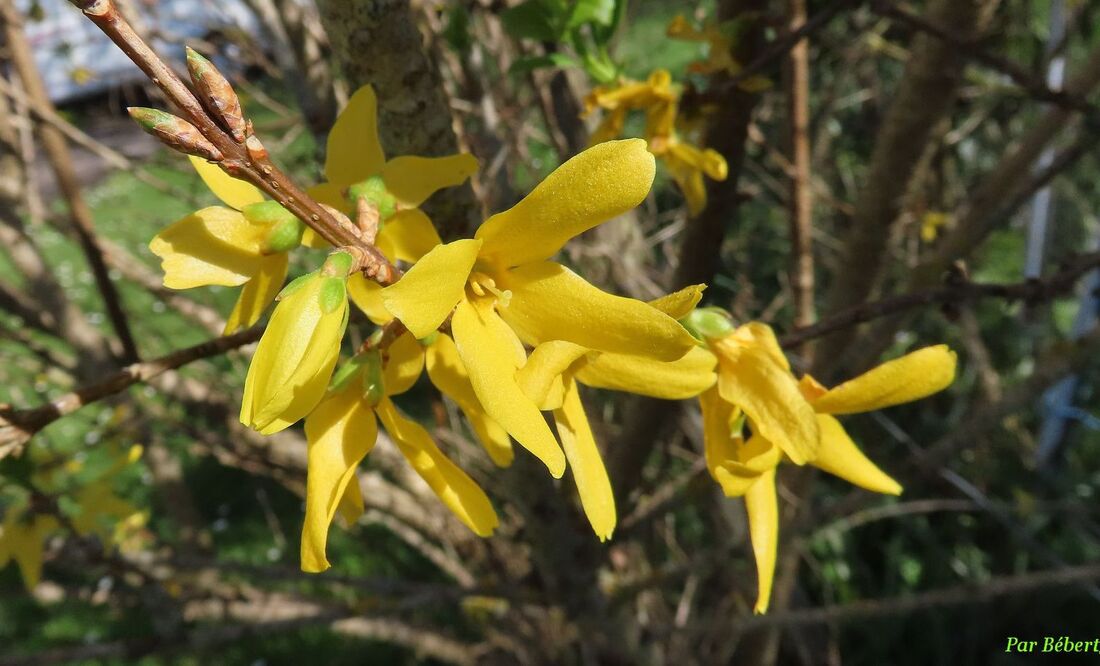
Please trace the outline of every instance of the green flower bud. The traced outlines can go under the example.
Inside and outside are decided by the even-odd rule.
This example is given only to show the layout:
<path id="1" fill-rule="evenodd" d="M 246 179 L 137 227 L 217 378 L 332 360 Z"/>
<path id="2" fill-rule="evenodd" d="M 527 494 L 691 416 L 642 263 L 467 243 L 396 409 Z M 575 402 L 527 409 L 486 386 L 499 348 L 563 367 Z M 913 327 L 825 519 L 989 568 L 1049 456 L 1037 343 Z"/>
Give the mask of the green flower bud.
<path id="1" fill-rule="evenodd" d="M 431 347 L 435 343 L 439 335 L 438 331 L 433 331 L 427 336 L 418 340 L 421 346 L 426 347 L 424 348 Z"/>
<path id="2" fill-rule="evenodd" d="M 397 205 L 396 198 L 388 191 L 384 182 L 381 177 L 376 175 L 349 187 L 348 194 L 349 199 L 355 204 L 359 198 L 364 198 L 375 207 L 379 214 L 379 222 L 384 222 L 395 214 Z"/>
<path id="3" fill-rule="evenodd" d="M 709 339 L 715 339 L 722 338 L 732 333 L 735 327 L 731 316 L 724 309 L 713 307 L 695 309 L 679 321 L 693 336 L 702 341 Z"/>

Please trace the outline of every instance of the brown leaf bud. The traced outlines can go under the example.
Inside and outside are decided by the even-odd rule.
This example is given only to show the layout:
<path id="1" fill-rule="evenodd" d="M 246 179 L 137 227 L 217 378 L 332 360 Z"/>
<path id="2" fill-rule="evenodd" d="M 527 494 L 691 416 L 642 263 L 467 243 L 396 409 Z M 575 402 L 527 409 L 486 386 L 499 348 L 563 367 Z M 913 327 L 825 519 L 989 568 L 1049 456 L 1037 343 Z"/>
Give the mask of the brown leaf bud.
<path id="1" fill-rule="evenodd" d="M 239 99 L 228 80 L 224 77 L 211 61 L 189 47 L 186 48 L 188 71 L 200 97 L 208 110 L 220 120 L 237 143 L 244 143 L 246 134 L 246 125 Z"/>
<path id="2" fill-rule="evenodd" d="M 154 109 L 142 107 L 129 107 L 128 112 L 141 128 L 175 150 L 216 162 L 223 159 L 223 154 L 192 125 L 184 120 L 168 113 Z"/>

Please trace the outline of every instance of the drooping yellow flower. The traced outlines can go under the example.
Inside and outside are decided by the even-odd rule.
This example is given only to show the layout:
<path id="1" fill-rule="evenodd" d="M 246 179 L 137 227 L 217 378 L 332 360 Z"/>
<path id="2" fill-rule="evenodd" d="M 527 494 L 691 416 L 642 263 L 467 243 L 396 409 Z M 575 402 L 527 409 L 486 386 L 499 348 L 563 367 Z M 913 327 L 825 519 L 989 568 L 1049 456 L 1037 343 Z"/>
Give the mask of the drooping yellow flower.
<path id="1" fill-rule="evenodd" d="M 281 431 L 307 415 L 322 399 L 338 357 L 349 314 L 346 284 L 353 260 L 347 252 L 333 252 L 319 270 L 301 277 L 290 283 L 279 296 L 279 302 L 253 356 L 246 379 L 240 417 L 242 423 L 264 434 Z"/>
<path id="2" fill-rule="evenodd" d="M 716 23 L 708 23 L 701 30 L 696 28 L 682 15 L 677 15 L 669 25 L 666 34 L 672 38 L 688 41 L 703 42 L 709 46 L 706 60 L 693 62 L 688 70 L 701 74 L 710 74 L 721 72 L 734 76 L 740 73 L 744 67 L 732 56 L 732 50 L 736 44 L 738 23 L 734 22 Z M 757 75 L 748 78 L 740 83 L 739 87 L 749 92 L 757 92 L 771 87 L 771 81 L 764 77 Z"/>
<path id="3" fill-rule="evenodd" d="M 644 111 L 646 118 L 645 136 L 651 152 L 665 163 L 670 175 L 685 196 L 691 215 L 698 215 L 706 205 L 704 175 L 714 180 L 723 181 L 729 173 L 724 156 L 712 149 L 701 148 L 684 139 L 685 129 L 681 124 L 678 111 L 680 91 L 673 87 L 670 74 L 665 70 L 658 69 L 652 72 L 645 83 L 624 80 L 613 86 L 599 86 L 585 99 L 585 116 L 601 108 L 605 115 L 590 140 L 593 145 L 615 138 L 622 134 L 627 114 L 632 110 Z"/>
<path id="4" fill-rule="evenodd" d="M 399 282 L 382 290 L 385 307 L 418 337 L 426 337 L 452 316 L 450 330 L 474 392 L 486 413 L 515 439 L 545 463 L 554 477 L 563 475 L 566 459 L 535 404 L 517 385 L 514 373 L 527 361 L 523 344 L 535 345 L 548 340 L 565 340 L 594 350 L 641 355 L 666 360 L 678 359 L 694 346 L 693 338 L 672 318 L 640 302 L 602 292 L 562 265 L 549 260 L 570 238 L 636 206 L 648 192 L 654 174 L 654 161 L 640 139 L 604 143 L 590 148 L 562 165 L 512 209 L 492 216 L 479 229 L 474 238 L 436 247 L 415 264 Z"/>
<path id="5" fill-rule="evenodd" d="M 954 353 L 943 345 L 922 349 L 880 366 L 829 391 L 808 376 L 796 381 L 769 327 L 752 322 L 730 332 L 706 339 L 719 360 L 717 385 L 700 396 L 704 424 L 705 454 L 708 470 L 727 496 L 744 496 L 758 577 L 757 613 L 768 610 L 777 550 L 779 521 L 775 481 L 776 468 L 783 459 L 810 464 L 871 491 L 899 495 L 901 487 L 864 456 L 833 415 L 874 410 L 925 397 L 948 386 L 954 379 L 956 361 Z M 746 424 L 752 434 L 746 442 L 743 434 Z"/>
<path id="6" fill-rule="evenodd" d="M 354 197 L 366 197 L 379 212 L 381 225 L 375 245 L 391 260 L 414 261 L 440 242 L 439 236 L 429 220 L 417 207 L 438 190 L 461 184 L 477 171 L 477 159 L 467 153 L 441 157 L 400 156 L 387 160 L 378 137 L 376 95 L 368 84 L 355 92 L 337 118 L 327 140 L 327 151 L 324 171 L 327 182 L 311 189 L 309 193 L 322 202 L 353 215 L 355 207 Z M 303 242 L 316 247 L 324 243 L 308 229 Z"/>
<path id="7" fill-rule="evenodd" d="M 358 484 L 353 482 L 357 466 L 373 447 L 377 434 L 377 418 L 381 421 L 403 455 L 441 500 L 463 523 L 480 536 L 489 536 L 500 522 L 484 491 L 440 450 L 423 427 L 400 414 L 389 398 L 407 391 L 416 381 L 424 365 L 424 353 L 419 342 L 406 332 L 389 345 L 386 360 L 376 351 L 365 352 L 342 370 L 329 394 L 306 419 L 305 429 L 309 445 L 306 512 L 301 543 L 301 566 L 304 571 L 319 572 L 330 567 L 325 552 L 329 527 L 338 510 L 350 525 L 362 514 L 364 502 Z"/>
<path id="8" fill-rule="evenodd" d="M 921 219 L 920 230 L 920 237 L 923 242 L 927 243 L 931 243 L 935 241 L 939 235 L 941 229 L 946 228 L 950 220 L 948 215 L 940 211 L 927 211 Z"/>
<path id="9" fill-rule="evenodd" d="M 255 323 L 278 294 L 286 278 L 288 263 L 287 251 L 298 245 L 305 226 L 277 202 L 265 200 L 259 189 L 249 183 L 230 177 L 217 166 L 197 157 L 190 156 L 191 163 L 212 192 L 229 207 L 214 206 L 201 209 L 177 221 L 155 236 L 150 245 L 151 251 L 161 259 L 165 286 L 174 289 L 185 289 L 200 286 L 244 286 L 225 327 L 226 334 Z"/>
<path id="10" fill-rule="evenodd" d="M 38 514 L 27 514 L 21 511 L 8 510 L 0 530 L 0 569 L 12 560 L 16 562 L 27 590 L 34 589 L 41 577 L 43 558 L 43 550 L 46 539 L 61 527 L 54 516 Z"/>
<path id="11" fill-rule="evenodd" d="M 542 410 L 552 410 L 557 428 L 585 513 L 600 540 L 609 539 L 617 522 L 614 497 L 608 475 L 582 405 L 577 387 L 579 383 L 666 399 L 685 399 L 695 396 L 715 382 L 714 357 L 702 347 L 693 347 L 682 359 L 666 362 L 639 356 L 593 351 L 573 343 L 555 340 L 539 344 L 515 377 L 523 390 Z M 700 299 L 703 286 L 698 284 L 652 302 L 650 306 L 674 318 L 685 316 Z"/>

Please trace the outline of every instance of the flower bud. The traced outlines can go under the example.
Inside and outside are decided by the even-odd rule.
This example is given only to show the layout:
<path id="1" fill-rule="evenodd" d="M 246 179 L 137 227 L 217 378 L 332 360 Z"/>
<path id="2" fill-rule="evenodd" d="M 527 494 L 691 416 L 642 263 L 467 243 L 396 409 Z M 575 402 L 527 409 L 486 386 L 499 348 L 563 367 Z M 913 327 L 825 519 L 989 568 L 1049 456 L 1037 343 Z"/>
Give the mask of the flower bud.
<path id="1" fill-rule="evenodd" d="M 385 396 L 385 390 L 383 364 L 379 351 L 373 350 L 365 354 L 367 360 L 362 378 L 363 400 L 372 407 L 378 405 Z"/>
<path id="2" fill-rule="evenodd" d="M 128 113 L 139 125 L 142 129 L 173 149 L 184 153 L 204 158 L 210 161 L 222 161 L 223 154 L 192 125 L 184 120 L 173 115 L 159 110 L 142 107 L 128 107 Z"/>
<path id="3" fill-rule="evenodd" d="M 186 48 L 188 71 L 203 103 L 214 116 L 221 120 L 226 128 L 237 143 L 244 143 L 246 136 L 246 126 L 239 100 L 231 85 L 214 65 L 211 61 L 189 47 Z"/>
<path id="4" fill-rule="evenodd" d="M 349 187 L 348 196 L 353 203 L 357 203 L 359 199 L 366 199 L 378 212 L 380 221 L 384 222 L 396 213 L 396 198 L 388 191 L 382 178 L 376 175 Z"/>
<path id="5" fill-rule="evenodd" d="M 348 299 L 345 285 L 347 270 L 340 278 L 331 274 L 332 266 L 342 264 L 350 268 L 351 258 L 339 259 L 343 253 L 334 253 L 321 269 L 291 282 L 280 295 L 278 303 L 250 364 L 241 411 L 241 422 L 267 435 L 284 429 L 309 413 L 322 399 L 339 356 L 340 344 L 348 319 Z"/>
<path id="6" fill-rule="evenodd" d="M 723 338 L 731 334 L 734 330 L 734 325 L 731 316 L 725 311 L 720 308 L 707 307 L 695 309 L 679 322 L 695 337 L 700 340 L 717 339 Z"/>

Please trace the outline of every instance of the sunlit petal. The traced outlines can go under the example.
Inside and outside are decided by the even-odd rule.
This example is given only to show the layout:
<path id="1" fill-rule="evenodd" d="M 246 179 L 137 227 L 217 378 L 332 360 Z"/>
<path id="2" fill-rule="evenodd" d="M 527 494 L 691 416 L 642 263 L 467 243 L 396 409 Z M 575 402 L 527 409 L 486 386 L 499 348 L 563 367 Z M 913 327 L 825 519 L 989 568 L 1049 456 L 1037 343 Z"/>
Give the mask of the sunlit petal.
<path id="1" fill-rule="evenodd" d="M 383 289 L 382 296 L 386 309 L 402 322 L 418 338 L 425 338 L 440 326 L 463 296 L 467 279 L 476 260 L 481 243 L 476 240 L 468 239 L 437 246 L 416 263 L 398 282 Z"/>
<path id="2" fill-rule="evenodd" d="M 921 349 L 883 364 L 830 390 L 812 403 L 815 410 L 822 413 L 843 414 L 871 411 L 919 399 L 943 390 L 954 381 L 957 361 L 956 354 L 944 344 Z"/>
<path id="3" fill-rule="evenodd" d="M 818 449 L 820 436 L 813 408 L 803 397 L 792 374 L 774 361 L 770 354 L 760 348 L 746 347 L 731 341 L 723 341 L 719 346 L 719 369 L 717 386 L 723 399 L 741 408 L 752 421 L 755 428 L 764 438 L 774 443 L 798 465 L 813 459 Z"/>
<path id="4" fill-rule="evenodd" d="M 459 355 L 468 372 L 473 389 L 485 411 L 518 442 L 546 464 L 552 476 L 559 479 L 564 472 L 566 462 L 564 455 L 535 403 L 522 392 L 514 377 L 517 367 L 513 353 L 516 343 L 514 334 L 509 338 L 507 328 L 492 310 L 490 303 L 475 305 L 464 299 L 457 306 L 452 322 L 452 330 Z"/>
<path id="5" fill-rule="evenodd" d="M 638 205 L 650 191 L 655 169 L 653 156 L 649 153 L 642 139 L 603 142 L 585 150 L 559 167 L 513 208 L 490 217 L 477 231 L 476 238 L 484 240 L 483 254 L 487 259 L 500 265 L 515 266 L 551 257 L 571 238 Z"/>
<path id="6" fill-rule="evenodd" d="M 417 207 L 436 191 L 461 184 L 477 171 L 478 165 L 477 159 L 467 153 L 442 157 L 400 156 L 390 160 L 382 167 L 381 174 L 387 190 L 402 204 L 409 207 Z"/>
<path id="7" fill-rule="evenodd" d="M 538 262 L 510 270 L 501 285 L 512 292 L 510 304 L 501 310 L 501 315 L 526 343 L 534 345 L 553 340 L 565 340 L 593 350 L 645 356 L 667 361 L 679 359 L 697 344 L 693 337 L 674 319 L 643 302 L 609 294 L 595 287 L 565 267 L 553 262 Z"/>
<path id="8" fill-rule="evenodd" d="M 697 305 L 701 299 L 706 286 L 705 284 L 698 284 L 689 286 L 656 299 L 649 301 L 649 305 L 678 320 L 688 315 Z"/>
<path id="9" fill-rule="evenodd" d="M 774 574 L 778 542 L 779 521 L 775 481 L 776 471 L 773 469 L 764 473 L 749 489 L 745 496 L 745 502 L 749 520 L 750 536 L 758 573 L 758 596 L 754 609 L 755 613 L 765 613 L 769 605 Z"/>
<path id="10" fill-rule="evenodd" d="M 513 462 L 514 454 L 510 439 L 506 431 L 488 416 L 478 400 L 454 342 L 448 335 L 440 334 L 435 343 L 430 346 L 426 353 L 426 363 L 429 376 L 433 384 L 459 407 L 469 422 L 479 440 L 494 463 L 501 467 L 507 467 Z"/>
<path id="11" fill-rule="evenodd" d="M 760 476 L 736 474 L 730 467 L 738 461 L 738 448 L 744 444 L 741 433 L 732 433 L 730 424 L 734 407 L 721 399 L 716 389 L 710 389 L 699 396 L 704 428 L 704 458 L 710 475 L 720 485 L 726 497 L 735 497 L 744 495 Z"/>
<path id="12" fill-rule="evenodd" d="M 372 322 L 378 325 L 384 325 L 394 318 L 385 307 L 382 297 L 382 286 L 372 280 L 368 279 L 361 273 L 357 272 L 348 278 L 348 293 L 351 300 Z"/>
<path id="13" fill-rule="evenodd" d="M 683 358 L 674 361 L 665 362 L 643 357 L 618 354 L 592 353 L 586 357 L 586 362 L 580 365 L 576 372 L 577 379 L 586 385 L 671 400 L 686 399 L 697 395 L 714 384 L 716 380 L 714 355 L 701 347 L 693 347 Z"/>
<path id="14" fill-rule="evenodd" d="M 377 407 L 377 413 L 390 436 L 413 468 L 452 512 L 473 531 L 480 536 L 490 536 L 499 524 L 497 515 L 484 491 L 463 471 L 442 453 L 422 426 L 402 416 L 388 399 L 384 399 Z"/>
<path id="15" fill-rule="evenodd" d="M 209 189 L 225 204 L 239 211 L 249 204 L 257 203 L 264 200 L 264 195 L 257 187 L 245 181 L 231 177 L 217 165 L 208 161 L 201 157 L 189 156 L 191 163 Z"/>
<path id="16" fill-rule="evenodd" d="M 249 280 L 259 269 L 262 263 L 261 242 L 267 228 L 249 222 L 240 212 L 219 206 L 201 209 L 177 221 L 155 236 L 149 246 L 152 252 L 161 258 L 165 286 L 174 289 L 184 289 L 206 285 L 239 286 Z"/>
<path id="17" fill-rule="evenodd" d="M 286 252 L 264 257 L 257 272 L 243 287 L 233 310 L 227 320 L 223 334 L 227 335 L 241 329 L 249 327 L 256 323 L 276 297 L 284 284 L 288 268 L 288 257 Z"/>
<path id="18" fill-rule="evenodd" d="M 604 541 L 610 538 L 616 525 L 616 512 L 613 492 L 607 472 L 587 419 L 576 383 L 571 378 L 567 378 L 564 387 L 565 393 L 562 407 L 554 411 L 556 425 L 560 440 L 574 478 L 585 514 L 599 539 Z"/>
<path id="19" fill-rule="evenodd" d="M 550 341 L 537 346 L 525 363 L 516 374 L 517 382 L 526 395 L 544 410 L 560 408 L 564 397 L 561 375 L 567 371 L 571 366 L 589 351 L 583 347 L 564 341 Z"/>
<path id="20" fill-rule="evenodd" d="M 386 395 L 397 395 L 405 392 L 413 386 L 419 377 L 424 367 L 424 351 L 422 346 L 411 334 L 406 332 L 397 338 L 388 348 L 388 356 L 384 370 L 384 386 Z"/>
<path id="21" fill-rule="evenodd" d="M 882 471 L 862 453 L 838 420 L 827 414 L 818 414 L 818 421 L 821 432 L 821 446 L 816 459 L 812 461 L 813 465 L 847 481 L 870 491 L 893 495 L 900 495 L 903 487 Z"/>
<path id="22" fill-rule="evenodd" d="M 328 138 L 326 159 L 324 171 L 329 182 L 341 187 L 346 187 L 378 173 L 382 168 L 385 158 L 378 138 L 377 127 L 377 103 L 373 89 L 368 85 L 362 87 L 351 96 L 346 107 L 338 116 Z"/>
<path id="23" fill-rule="evenodd" d="M 325 553 L 329 528 L 350 484 L 354 485 L 355 470 L 374 445 L 378 433 L 373 411 L 364 405 L 357 391 L 349 390 L 338 394 L 320 403 L 306 419 L 305 430 L 308 443 L 308 463 L 305 517 L 301 541 L 301 567 L 303 571 L 318 572 L 326 570 L 330 566 Z"/>
<path id="24" fill-rule="evenodd" d="M 379 244 L 386 241 L 392 249 L 386 256 L 392 260 L 411 262 L 417 261 L 435 247 L 443 242 L 427 215 L 418 209 L 399 210 L 395 215 L 385 222 L 378 238 Z"/>

